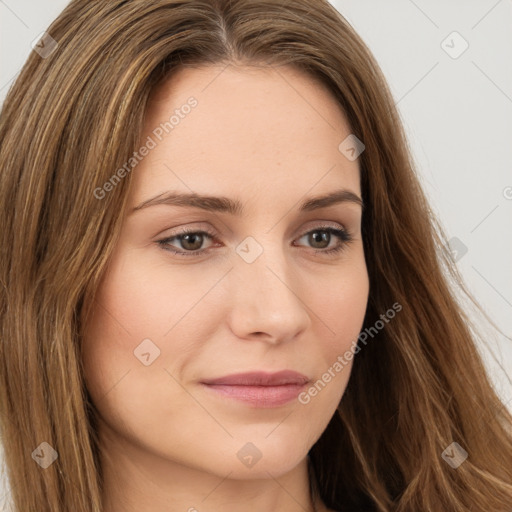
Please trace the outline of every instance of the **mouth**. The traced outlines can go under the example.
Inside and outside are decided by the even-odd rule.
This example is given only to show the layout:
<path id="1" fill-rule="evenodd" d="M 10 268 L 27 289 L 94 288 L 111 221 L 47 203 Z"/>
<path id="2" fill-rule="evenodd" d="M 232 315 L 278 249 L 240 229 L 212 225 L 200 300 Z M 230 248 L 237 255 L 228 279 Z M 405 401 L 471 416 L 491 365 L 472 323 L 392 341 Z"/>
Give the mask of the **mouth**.
<path id="1" fill-rule="evenodd" d="M 240 373 L 203 381 L 200 383 L 207 389 L 225 398 L 240 401 L 254 407 L 267 408 L 279 407 L 288 403 L 295 399 L 309 381 L 307 377 L 297 372 L 289 370 L 285 370 L 274 373 L 258 372 Z"/>

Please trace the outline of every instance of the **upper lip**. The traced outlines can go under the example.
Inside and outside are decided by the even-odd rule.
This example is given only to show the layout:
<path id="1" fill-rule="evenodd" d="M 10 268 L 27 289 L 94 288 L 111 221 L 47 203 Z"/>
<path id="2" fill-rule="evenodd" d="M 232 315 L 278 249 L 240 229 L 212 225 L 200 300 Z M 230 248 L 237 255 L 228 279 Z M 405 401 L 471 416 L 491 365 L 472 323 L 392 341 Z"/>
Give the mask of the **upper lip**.
<path id="1" fill-rule="evenodd" d="M 203 380 L 202 383 L 209 385 L 222 385 L 255 386 L 268 386 L 291 385 L 302 385 L 310 381 L 306 376 L 298 372 L 290 370 L 283 370 L 274 373 L 261 371 L 233 374 L 213 379 Z"/>

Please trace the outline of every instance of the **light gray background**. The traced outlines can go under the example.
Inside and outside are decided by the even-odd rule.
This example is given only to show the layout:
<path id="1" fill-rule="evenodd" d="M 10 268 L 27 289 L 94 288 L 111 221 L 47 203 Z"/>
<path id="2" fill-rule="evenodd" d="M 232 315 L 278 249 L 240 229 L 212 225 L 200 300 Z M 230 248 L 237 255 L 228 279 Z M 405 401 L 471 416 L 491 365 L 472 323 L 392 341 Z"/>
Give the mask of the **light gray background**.
<path id="1" fill-rule="evenodd" d="M 457 237 L 468 250 L 456 263 L 471 291 L 505 334 L 512 335 L 512 30 L 512 0 L 343 0 L 332 0 L 333 5 L 345 16 L 373 51 L 387 78 L 405 125 L 424 188 L 449 237 Z M 63 0 L 0 0 L 0 103 L 3 99 L 31 50 L 31 44 L 69 2 Z M 496 389 L 508 407 L 512 410 L 512 386 L 507 377 L 512 378 L 512 343 L 495 331 L 487 329 L 486 344 L 481 349 Z M 0 510 L 4 510 L 8 492 L 0 483 Z M 465 42 L 470 46 L 455 59 Z M 479 325 L 485 326 L 485 321 L 477 316 Z"/>

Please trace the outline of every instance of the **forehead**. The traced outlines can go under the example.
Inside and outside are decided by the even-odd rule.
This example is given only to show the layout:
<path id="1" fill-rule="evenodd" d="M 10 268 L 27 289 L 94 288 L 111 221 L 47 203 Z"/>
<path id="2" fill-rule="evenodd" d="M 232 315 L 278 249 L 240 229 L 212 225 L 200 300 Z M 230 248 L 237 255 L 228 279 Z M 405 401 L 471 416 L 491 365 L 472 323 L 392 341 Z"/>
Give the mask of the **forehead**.
<path id="1" fill-rule="evenodd" d="M 151 138 L 155 145 L 133 171 L 132 204 L 174 188 L 189 192 L 229 194 L 234 190 L 250 196 L 259 192 L 286 191 L 298 198 L 314 186 L 317 193 L 342 185 L 359 191 L 359 162 L 348 160 L 337 147 L 351 132 L 344 114 L 330 91 L 319 81 L 290 66 L 276 68 L 227 66 L 223 65 L 181 69 L 164 82 L 153 92 L 146 114 L 141 145 Z"/>

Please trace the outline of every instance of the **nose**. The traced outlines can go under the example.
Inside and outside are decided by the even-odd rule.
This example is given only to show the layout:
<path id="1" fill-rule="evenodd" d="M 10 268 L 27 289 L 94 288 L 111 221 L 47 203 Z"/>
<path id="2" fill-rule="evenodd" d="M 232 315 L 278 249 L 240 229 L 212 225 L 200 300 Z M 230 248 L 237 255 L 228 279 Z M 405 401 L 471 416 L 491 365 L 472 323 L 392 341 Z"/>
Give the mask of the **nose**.
<path id="1" fill-rule="evenodd" d="M 283 343 L 294 339 L 301 333 L 307 329 L 311 322 L 310 312 L 305 302 L 304 290 L 300 290 L 300 283 L 282 252 L 276 251 L 272 255 L 266 249 L 256 261 L 249 263 L 240 258 L 236 257 L 235 267 L 230 274 L 230 282 L 232 302 L 228 315 L 228 321 L 232 331 L 240 339 L 264 341 L 273 344 Z"/>

